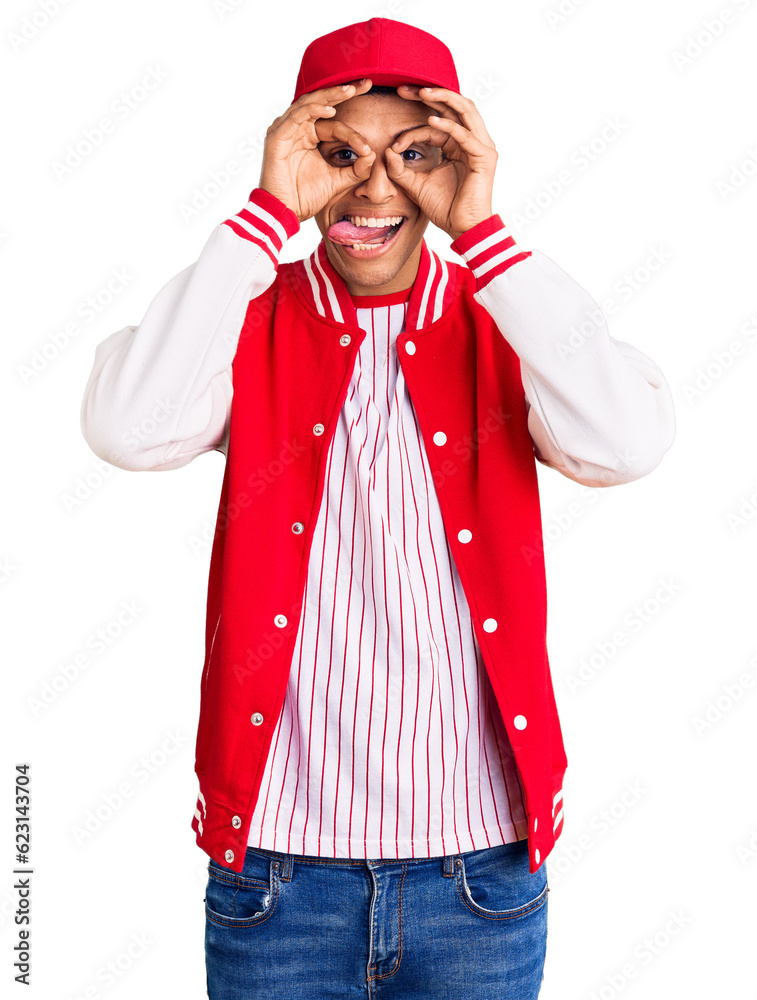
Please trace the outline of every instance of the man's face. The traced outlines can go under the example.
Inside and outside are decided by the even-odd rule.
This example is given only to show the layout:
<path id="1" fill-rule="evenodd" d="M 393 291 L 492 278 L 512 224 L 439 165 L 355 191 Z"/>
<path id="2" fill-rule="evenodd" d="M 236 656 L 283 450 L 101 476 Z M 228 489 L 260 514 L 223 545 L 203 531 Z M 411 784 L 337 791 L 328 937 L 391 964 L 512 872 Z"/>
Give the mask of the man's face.
<path id="1" fill-rule="evenodd" d="M 359 95 L 336 105 L 336 112 L 330 120 L 343 121 L 363 136 L 376 155 L 369 178 L 338 194 L 316 214 L 315 220 L 323 236 L 330 261 L 343 278 L 350 292 L 355 295 L 384 294 L 409 288 L 414 282 L 420 259 L 421 241 L 429 220 L 399 185 L 388 177 L 385 150 L 408 128 L 428 124 L 428 115 L 434 112 L 421 102 L 403 99 L 398 95 Z M 386 219 L 403 215 L 404 220 L 396 235 L 378 250 L 361 251 L 333 242 L 327 235 L 328 228 L 346 216 L 353 221 L 363 218 Z M 442 161 L 440 148 L 425 143 L 413 143 L 400 154 L 408 169 L 426 172 Z M 319 143 L 320 154 L 338 170 L 355 162 L 357 155 L 343 140 Z"/>

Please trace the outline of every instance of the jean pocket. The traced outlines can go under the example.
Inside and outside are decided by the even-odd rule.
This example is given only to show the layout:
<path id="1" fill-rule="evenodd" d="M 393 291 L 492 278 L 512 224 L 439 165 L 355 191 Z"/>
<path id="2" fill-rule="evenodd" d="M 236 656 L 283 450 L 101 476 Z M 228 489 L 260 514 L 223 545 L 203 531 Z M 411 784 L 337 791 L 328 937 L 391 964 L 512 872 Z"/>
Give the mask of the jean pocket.
<path id="1" fill-rule="evenodd" d="M 528 847 L 526 839 L 520 841 L 462 854 L 455 862 L 457 886 L 461 899 L 468 909 L 481 916 L 493 919 L 512 919 L 527 915 L 546 904 L 548 890 L 546 868 L 543 863 L 533 874 L 529 870 Z"/>
<path id="2" fill-rule="evenodd" d="M 279 891 L 279 864 L 265 855 L 255 853 L 247 849 L 242 873 L 237 873 L 219 865 L 211 859 L 208 865 L 208 879 L 204 903 L 207 919 L 216 924 L 229 927 L 248 927 L 269 919 L 276 905 Z"/>

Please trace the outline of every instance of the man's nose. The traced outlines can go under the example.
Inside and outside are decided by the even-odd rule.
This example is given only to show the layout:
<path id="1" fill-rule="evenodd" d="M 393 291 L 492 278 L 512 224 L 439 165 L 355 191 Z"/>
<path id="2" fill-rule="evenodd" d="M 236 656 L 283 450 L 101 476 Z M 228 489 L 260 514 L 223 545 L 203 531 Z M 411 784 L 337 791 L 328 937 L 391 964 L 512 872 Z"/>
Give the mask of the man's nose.
<path id="1" fill-rule="evenodd" d="M 357 191 L 363 194 L 375 204 L 396 194 L 397 190 L 396 186 L 388 175 L 385 155 L 383 151 L 378 151 L 370 172 L 368 179 L 360 184 Z"/>

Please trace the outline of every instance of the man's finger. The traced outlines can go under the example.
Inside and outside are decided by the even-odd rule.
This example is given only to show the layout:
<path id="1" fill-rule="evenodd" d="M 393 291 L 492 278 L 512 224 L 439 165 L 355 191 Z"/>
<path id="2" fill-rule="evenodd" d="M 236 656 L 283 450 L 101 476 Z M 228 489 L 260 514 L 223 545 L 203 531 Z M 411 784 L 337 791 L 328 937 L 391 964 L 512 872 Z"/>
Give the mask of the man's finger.
<path id="1" fill-rule="evenodd" d="M 301 130 L 304 123 L 317 120 L 322 117 L 326 120 L 335 113 L 335 108 L 326 104 L 320 104 L 313 103 L 294 108 L 290 112 L 271 126 L 268 131 L 268 135 L 272 136 L 275 140 L 282 140 L 287 141 L 296 137 Z"/>
<path id="2" fill-rule="evenodd" d="M 488 145 L 468 129 L 461 125 L 446 118 L 432 117 L 430 121 L 431 126 L 439 130 L 446 130 L 468 157 L 476 157 L 482 159 L 491 159 L 497 157 L 497 152 L 493 147 Z"/>
<path id="3" fill-rule="evenodd" d="M 294 137 L 303 123 L 333 116 L 337 104 L 359 94 L 365 93 L 372 86 L 371 82 L 368 78 L 362 82 L 325 88 L 301 95 L 287 110 L 283 115 L 276 119 L 268 130 L 268 134 L 275 133 L 275 138 L 288 140 Z"/>
<path id="4" fill-rule="evenodd" d="M 472 100 L 454 91 L 438 87 L 425 87 L 419 89 L 419 98 L 425 103 L 438 104 L 442 105 L 442 116 L 464 125 L 480 140 L 485 144 L 493 148 L 494 143 L 487 131 L 480 113 Z M 452 110 L 451 116 L 447 108 Z"/>
<path id="5" fill-rule="evenodd" d="M 362 82 L 356 81 L 350 83 L 324 88 L 303 94 L 290 107 L 304 106 L 312 102 L 333 104 L 349 99 L 354 96 L 367 92 L 373 84 L 369 77 Z"/>
<path id="6" fill-rule="evenodd" d="M 346 143 L 358 156 L 364 156 L 371 152 L 370 147 L 362 135 L 342 121 L 330 119 L 316 119 L 315 124 L 315 131 L 319 141 L 319 146 L 334 143 L 334 151 Z M 332 150 L 321 149 L 322 155 L 328 155 Z"/>
<path id="7" fill-rule="evenodd" d="M 417 197 L 424 183 L 423 179 L 426 175 L 406 168 L 405 164 L 400 155 L 394 152 L 391 147 L 387 147 L 385 154 L 387 158 L 387 173 L 390 179 L 398 184 L 404 189 L 411 199 L 417 202 Z"/>
<path id="8" fill-rule="evenodd" d="M 430 98 L 421 96 L 420 91 L 420 85 L 402 85 L 398 88 L 398 95 L 406 99 L 417 101 L 436 111 L 443 113 L 450 114 L 454 120 L 461 121 L 455 111 L 450 108 L 450 106 L 440 101 L 431 100 Z"/>
<path id="9" fill-rule="evenodd" d="M 450 134 L 438 128 L 428 125 L 419 125 L 403 133 L 401 137 L 394 142 L 390 148 L 397 153 L 401 152 L 411 145 L 416 144 L 423 143 L 437 147 L 441 147 L 450 142 Z"/>
<path id="10" fill-rule="evenodd" d="M 392 145 L 391 150 L 401 154 L 410 144 L 426 144 L 442 149 L 442 160 L 431 169 L 437 169 L 443 164 L 444 159 L 449 160 L 461 159 L 463 155 L 460 146 L 451 134 L 428 124 L 427 126 L 418 126 L 412 130 L 405 133 Z"/>

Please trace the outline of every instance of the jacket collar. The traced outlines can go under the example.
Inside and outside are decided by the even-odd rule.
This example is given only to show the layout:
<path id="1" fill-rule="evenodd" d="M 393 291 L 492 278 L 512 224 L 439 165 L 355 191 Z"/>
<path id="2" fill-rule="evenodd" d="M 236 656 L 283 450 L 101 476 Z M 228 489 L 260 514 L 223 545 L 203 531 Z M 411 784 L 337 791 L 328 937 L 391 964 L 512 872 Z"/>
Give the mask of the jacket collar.
<path id="1" fill-rule="evenodd" d="M 343 279 L 333 266 L 327 254 L 324 237 L 308 258 L 293 262 L 295 279 L 306 300 L 320 316 L 354 328 L 359 328 L 352 298 Z M 450 305 L 454 296 L 456 280 L 456 265 L 442 258 L 429 248 L 423 238 L 419 268 L 409 297 L 406 321 L 406 330 L 417 330 L 429 325 L 439 319 Z"/>

